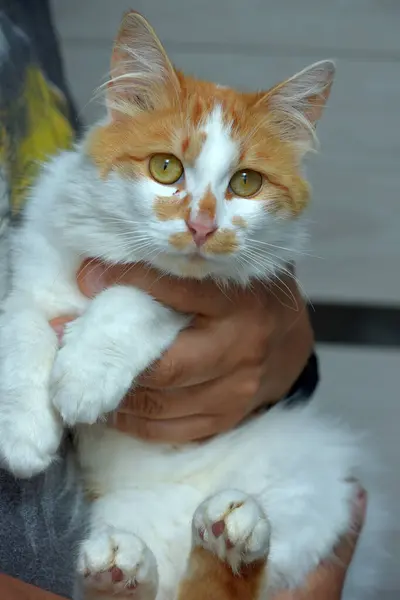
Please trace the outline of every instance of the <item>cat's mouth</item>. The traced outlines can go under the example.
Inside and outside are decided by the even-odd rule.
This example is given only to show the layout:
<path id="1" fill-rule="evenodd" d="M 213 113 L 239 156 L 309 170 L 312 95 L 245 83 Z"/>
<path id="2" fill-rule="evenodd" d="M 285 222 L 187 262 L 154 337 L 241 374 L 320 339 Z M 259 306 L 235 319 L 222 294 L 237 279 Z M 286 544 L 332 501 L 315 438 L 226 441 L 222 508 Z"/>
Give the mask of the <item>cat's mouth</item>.
<path id="1" fill-rule="evenodd" d="M 218 256 L 205 251 L 200 248 L 195 248 L 186 254 L 185 257 L 191 264 L 199 264 L 207 262 L 214 262 L 218 260 Z"/>
<path id="2" fill-rule="evenodd" d="M 190 263 L 201 263 L 209 259 L 209 257 L 207 257 L 202 254 L 198 251 L 195 251 L 190 254 L 189 254 L 187 258 Z"/>

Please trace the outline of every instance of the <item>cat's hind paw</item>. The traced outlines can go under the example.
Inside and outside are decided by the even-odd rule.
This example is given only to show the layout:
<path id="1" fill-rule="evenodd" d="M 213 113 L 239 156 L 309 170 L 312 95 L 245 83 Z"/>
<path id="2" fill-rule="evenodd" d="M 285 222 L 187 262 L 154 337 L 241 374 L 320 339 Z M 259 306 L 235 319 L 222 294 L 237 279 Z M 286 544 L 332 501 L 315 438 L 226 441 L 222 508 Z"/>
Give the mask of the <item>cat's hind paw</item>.
<path id="1" fill-rule="evenodd" d="M 85 586 L 95 591 L 128 597 L 133 596 L 137 599 L 153 600 L 156 596 L 158 585 L 158 575 L 155 557 L 145 543 L 137 536 L 110 528 L 94 533 L 82 546 L 79 563 L 79 573 L 84 578 Z"/>
<path id="2" fill-rule="evenodd" d="M 236 490 L 227 490 L 218 493 L 204 501 L 196 510 L 193 520 L 193 535 L 194 543 L 214 553 L 223 561 L 229 564 L 233 571 L 239 571 L 241 565 L 251 563 L 257 560 L 266 558 L 269 550 L 270 530 L 270 524 L 262 508 L 255 498 Z"/>

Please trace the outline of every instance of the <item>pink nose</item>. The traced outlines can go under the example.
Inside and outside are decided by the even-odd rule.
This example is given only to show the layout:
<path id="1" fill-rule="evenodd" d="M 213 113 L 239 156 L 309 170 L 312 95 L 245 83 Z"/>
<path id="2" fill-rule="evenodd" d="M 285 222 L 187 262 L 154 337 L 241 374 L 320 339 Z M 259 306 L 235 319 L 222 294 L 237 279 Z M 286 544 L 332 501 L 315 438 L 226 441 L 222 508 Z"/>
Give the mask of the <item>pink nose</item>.
<path id="1" fill-rule="evenodd" d="M 203 245 L 206 241 L 218 228 L 215 222 L 208 218 L 202 216 L 194 219 L 189 219 L 186 224 L 193 237 L 195 244 L 199 247 Z"/>

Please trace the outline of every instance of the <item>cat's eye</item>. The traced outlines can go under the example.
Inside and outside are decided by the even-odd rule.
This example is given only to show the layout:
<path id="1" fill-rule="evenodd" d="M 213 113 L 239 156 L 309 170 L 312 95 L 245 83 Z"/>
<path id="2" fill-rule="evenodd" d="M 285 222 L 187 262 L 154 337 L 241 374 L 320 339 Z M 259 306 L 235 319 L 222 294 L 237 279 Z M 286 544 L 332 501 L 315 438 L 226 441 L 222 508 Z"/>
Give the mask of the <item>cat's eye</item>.
<path id="1" fill-rule="evenodd" d="M 263 176 L 259 172 L 249 169 L 244 169 L 236 172 L 232 177 L 229 185 L 232 192 L 236 195 L 242 197 L 250 197 L 256 194 L 261 188 L 263 181 Z"/>
<path id="2" fill-rule="evenodd" d="M 180 160 L 172 154 L 154 154 L 149 161 L 149 171 L 154 180 L 160 183 L 169 185 L 178 181 L 181 177 L 183 173 L 183 166 Z"/>

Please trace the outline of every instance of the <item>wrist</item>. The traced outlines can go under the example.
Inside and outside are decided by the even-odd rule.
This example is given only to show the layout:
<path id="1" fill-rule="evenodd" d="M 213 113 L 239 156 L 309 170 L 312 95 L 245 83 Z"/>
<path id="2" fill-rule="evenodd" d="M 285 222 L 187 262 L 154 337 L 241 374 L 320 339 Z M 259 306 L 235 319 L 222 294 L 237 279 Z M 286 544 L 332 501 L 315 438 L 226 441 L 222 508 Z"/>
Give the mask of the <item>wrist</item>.
<path id="1" fill-rule="evenodd" d="M 285 398 L 294 399 L 297 393 L 306 396 L 311 396 L 318 381 L 316 357 L 313 353 L 314 345 L 314 335 L 308 313 L 307 308 L 303 306 L 300 314 L 296 313 L 297 319 L 286 331 L 284 335 L 277 341 L 268 357 L 264 374 L 260 400 L 260 404 L 273 404 Z"/>

